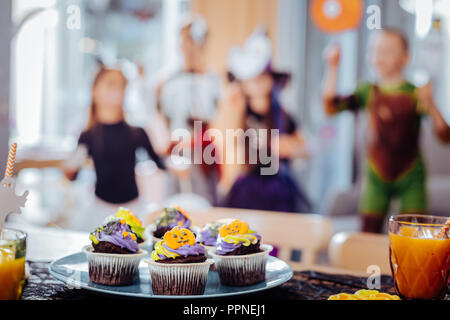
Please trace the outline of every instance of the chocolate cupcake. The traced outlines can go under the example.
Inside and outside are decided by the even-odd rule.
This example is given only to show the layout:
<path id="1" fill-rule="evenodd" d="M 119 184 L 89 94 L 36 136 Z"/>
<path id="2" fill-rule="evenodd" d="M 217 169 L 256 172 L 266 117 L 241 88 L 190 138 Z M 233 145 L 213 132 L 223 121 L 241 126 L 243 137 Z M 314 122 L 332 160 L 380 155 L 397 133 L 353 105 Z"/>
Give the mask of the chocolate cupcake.
<path id="1" fill-rule="evenodd" d="M 83 252 L 87 255 L 89 275 L 91 281 L 98 284 L 118 286 L 125 285 L 131 285 L 134 281 L 137 273 L 140 260 L 148 253 L 144 250 L 141 250 L 137 242 L 137 236 L 131 229 L 124 218 L 117 218 L 105 223 L 107 224 L 98 228 L 90 234 L 90 239 L 93 244 L 83 248 Z"/>
<path id="2" fill-rule="evenodd" d="M 175 227 L 164 234 L 163 239 L 156 243 L 154 250 L 151 255 L 151 260 L 147 261 L 150 270 L 153 294 L 158 295 L 202 295 L 206 287 L 206 282 L 210 266 L 213 261 L 207 260 L 205 248 L 200 244 L 196 242 L 196 238 L 192 231 L 185 228 Z"/>
<path id="3" fill-rule="evenodd" d="M 177 226 L 181 228 L 191 229 L 192 222 L 185 211 L 177 206 L 173 206 L 175 207 L 165 208 L 161 214 L 156 220 L 154 224 L 151 226 L 153 238 L 153 242 L 155 243 L 160 240 L 161 240 L 165 233 Z"/>
<path id="4" fill-rule="evenodd" d="M 223 226 L 219 229 L 219 236 L 216 245 L 216 250 L 211 254 L 215 261 L 215 267 L 219 275 L 222 284 L 236 286 L 242 286 L 255 284 L 265 280 L 266 259 L 268 254 L 273 248 L 268 245 L 261 245 L 261 236 L 255 232 L 251 230 L 246 222 L 236 220 L 231 223 Z"/>

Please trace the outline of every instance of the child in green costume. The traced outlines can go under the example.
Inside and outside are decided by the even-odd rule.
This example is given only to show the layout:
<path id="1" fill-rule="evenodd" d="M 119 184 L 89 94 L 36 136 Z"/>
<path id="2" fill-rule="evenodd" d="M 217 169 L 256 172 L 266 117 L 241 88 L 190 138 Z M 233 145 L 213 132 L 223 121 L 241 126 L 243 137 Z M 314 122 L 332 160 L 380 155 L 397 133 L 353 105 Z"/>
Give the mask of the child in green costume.
<path id="1" fill-rule="evenodd" d="M 426 213 L 427 207 L 426 182 L 426 168 L 419 147 L 420 124 L 422 116 L 429 115 L 432 119 L 436 133 L 443 142 L 450 143 L 450 128 L 433 101 L 431 83 L 419 89 L 405 79 L 404 70 L 409 62 L 409 47 L 407 38 L 400 31 L 392 29 L 383 29 L 376 34 L 372 40 L 371 62 L 377 74 L 377 83 L 364 82 L 360 84 L 352 95 L 346 97 L 337 95 L 336 88 L 340 58 L 339 46 L 330 47 L 326 55 L 327 69 L 324 83 L 323 100 L 327 114 L 331 115 L 344 110 L 356 111 L 363 108 L 369 113 L 369 124 L 368 158 L 360 205 L 362 231 L 378 233 L 382 231 L 384 218 L 388 211 L 391 199 L 397 197 L 401 202 L 401 213 Z"/>

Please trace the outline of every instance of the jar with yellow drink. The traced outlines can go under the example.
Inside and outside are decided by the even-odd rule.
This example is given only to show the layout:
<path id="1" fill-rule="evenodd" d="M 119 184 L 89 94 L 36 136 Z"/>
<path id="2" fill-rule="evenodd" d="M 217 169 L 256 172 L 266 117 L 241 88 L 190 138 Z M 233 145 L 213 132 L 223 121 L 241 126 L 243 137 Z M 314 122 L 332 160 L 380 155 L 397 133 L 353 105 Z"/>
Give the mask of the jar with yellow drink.
<path id="1" fill-rule="evenodd" d="M 26 240 L 27 236 L 26 233 L 20 231 L 9 229 L 4 229 L 0 231 L 0 300 L 15 300 L 20 298 L 22 293 L 22 289 L 24 281 L 25 271 Z"/>

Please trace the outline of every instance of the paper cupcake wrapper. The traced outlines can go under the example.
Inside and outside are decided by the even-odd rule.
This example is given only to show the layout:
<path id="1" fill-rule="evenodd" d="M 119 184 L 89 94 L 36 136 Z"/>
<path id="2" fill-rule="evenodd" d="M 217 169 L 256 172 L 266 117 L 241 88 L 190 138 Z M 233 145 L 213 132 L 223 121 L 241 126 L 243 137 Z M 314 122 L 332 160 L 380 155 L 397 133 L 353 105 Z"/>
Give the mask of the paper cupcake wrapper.
<path id="1" fill-rule="evenodd" d="M 240 286 L 256 284 L 265 280 L 266 262 L 268 254 L 272 251 L 273 247 L 269 245 L 260 245 L 262 252 L 247 255 L 233 256 L 224 256 L 216 254 L 215 251 L 210 253 L 215 261 L 215 268 L 219 275 L 222 284 L 234 286 Z"/>
<path id="2" fill-rule="evenodd" d="M 93 246 L 89 245 L 83 248 L 83 252 L 87 255 L 89 274 L 90 280 L 95 283 L 106 285 L 116 286 L 131 285 L 135 279 L 140 261 L 143 257 L 147 255 L 147 251 L 141 249 L 137 254 L 117 254 L 99 253 L 93 252 Z"/>
<path id="3" fill-rule="evenodd" d="M 148 263 L 151 277 L 152 288 L 154 295 L 202 295 L 205 290 L 210 265 L 214 262 L 209 259 L 202 263 L 172 264 L 159 263 L 152 260 L 147 260 L 144 262 Z"/>

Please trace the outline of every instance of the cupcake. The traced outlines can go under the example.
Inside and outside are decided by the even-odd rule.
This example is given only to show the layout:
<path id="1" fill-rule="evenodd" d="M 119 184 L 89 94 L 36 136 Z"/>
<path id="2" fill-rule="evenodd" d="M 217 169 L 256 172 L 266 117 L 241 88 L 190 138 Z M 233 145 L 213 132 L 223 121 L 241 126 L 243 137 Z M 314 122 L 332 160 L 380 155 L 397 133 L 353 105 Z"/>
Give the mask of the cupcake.
<path id="1" fill-rule="evenodd" d="M 196 243 L 196 238 L 193 232 L 185 228 L 175 227 L 164 234 L 163 239 L 156 243 L 154 250 L 151 255 L 151 260 L 147 261 L 150 270 L 153 294 L 157 295 L 200 295 L 204 293 L 209 269 L 213 261 L 207 260 L 205 249 L 202 244 Z"/>
<path id="2" fill-rule="evenodd" d="M 137 237 L 137 243 L 140 244 L 144 242 L 145 241 L 144 236 L 145 227 L 144 227 L 142 223 L 137 216 L 133 214 L 131 210 L 123 207 L 120 207 L 115 215 L 114 215 L 112 220 L 115 218 L 123 218 L 131 229 L 131 230 Z"/>
<path id="3" fill-rule="evenodd" d="M 98 228 L 90 234 L 91 245 L 84 247 L 83 250 L 87 257 L 90 280 L 95 283 L 114 286 L 129 285 L 133 283 L 137 273 L 140 261 L 148 252 L 140 249 L 137 240 L 137 236 L 131 229 L 124 218 L 117 218 L 106 223 L 105 225 Z"/>
<path id="4" fill-rule="evenodd" d="M 267 256 L 272 249 L 270 245 L 261 245 L 261 236 L 254 231 L 250 230 L 246 222 L 236 220 L 231 223 L 222 226 L 219 231 L 219 235 L 216 244 L 216 248 L 215 252 L 211 253 L 215 261 L 215 266 L 220 278 L 222 284 L 236 286 L 252 285 L 264 281 L 265 277 L 266 262 Z"/>
<path id="5" fill-rule="evenodd" d="M 162 213 L 157 219 L 154 226 L 153 236 L 158 239 L 161 239 L 165 233 L 171 230 L 176 226 L 183 228 L 190 229 L 191 225 L 191 221 L 190 219 L 184 210 L 177 206 L 169 208 L 165 208 Z"/>
<path id="6" fill-rule="evenodd" d="M 230 219 L 222 219 L 216 221 L 205 224 L 201 229 L 199 235 L 200 243 L 204 245 L 208 251 L 215 250 L 218 237 L 219 233 L 219 230 L 223 225 L 231 223 L 234 220 Z"/>

